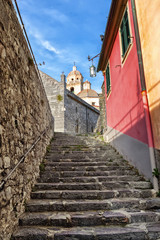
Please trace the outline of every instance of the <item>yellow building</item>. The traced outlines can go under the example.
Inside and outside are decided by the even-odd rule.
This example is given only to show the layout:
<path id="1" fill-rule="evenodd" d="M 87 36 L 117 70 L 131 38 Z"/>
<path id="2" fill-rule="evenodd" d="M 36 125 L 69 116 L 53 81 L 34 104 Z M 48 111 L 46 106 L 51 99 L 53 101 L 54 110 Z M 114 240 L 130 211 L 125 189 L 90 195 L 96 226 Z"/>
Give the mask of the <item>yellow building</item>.
<path id="1" fill-rule="evenodd" d="M 160 0 L 135 0 L 135 5 L 137 17 L 139 32 L 140 38 L 143 63 L 146 87 L 148 98 L 149 107 L 152 126 L 154 145 L 156 149 L 160 149 L 160 26 L 159 28 L 160 22 Z"/>

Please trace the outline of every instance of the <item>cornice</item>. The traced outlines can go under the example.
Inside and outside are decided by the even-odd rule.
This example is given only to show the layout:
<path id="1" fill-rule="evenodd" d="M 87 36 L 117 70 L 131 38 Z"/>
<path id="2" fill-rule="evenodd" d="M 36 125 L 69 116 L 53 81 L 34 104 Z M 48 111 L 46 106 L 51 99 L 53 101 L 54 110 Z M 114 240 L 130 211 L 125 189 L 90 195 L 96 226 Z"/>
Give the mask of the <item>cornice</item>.
<path id="1" fill-rule="evenodd" d="M 122 17 L 127 4 L 128 0 L 112 0 L 111 7 L 108 20 L 107 23 L 105 33 L 100 56 L 97 69 L 98 73 L 100 71 L 104 71 L 105 69 L 111 53 L 115 39 L 117 35 Z"/>

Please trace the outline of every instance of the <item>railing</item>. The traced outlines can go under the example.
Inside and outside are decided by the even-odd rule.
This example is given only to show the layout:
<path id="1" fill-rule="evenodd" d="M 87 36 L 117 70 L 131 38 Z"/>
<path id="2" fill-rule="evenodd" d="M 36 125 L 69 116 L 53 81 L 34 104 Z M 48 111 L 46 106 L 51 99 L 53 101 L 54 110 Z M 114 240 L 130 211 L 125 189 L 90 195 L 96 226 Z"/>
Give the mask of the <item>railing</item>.
<path id="1" fill-rule="evenodd" d="M 3 190 L 5 185 L 7 181 L 15 171 L 21 163 L 23 163 L 28 154 L 32 151 L 37 144 L 45 133 L 46 133 L 49 128 L 48 126 L 46 129 L 46 130 L 43 131 L 40 136 L 36 139 L 32 145 L 27 151 L 21 158 L 19 161 L 10 172 L 1 182 L 0 185 L 0 191 L 1 191 Z"/>

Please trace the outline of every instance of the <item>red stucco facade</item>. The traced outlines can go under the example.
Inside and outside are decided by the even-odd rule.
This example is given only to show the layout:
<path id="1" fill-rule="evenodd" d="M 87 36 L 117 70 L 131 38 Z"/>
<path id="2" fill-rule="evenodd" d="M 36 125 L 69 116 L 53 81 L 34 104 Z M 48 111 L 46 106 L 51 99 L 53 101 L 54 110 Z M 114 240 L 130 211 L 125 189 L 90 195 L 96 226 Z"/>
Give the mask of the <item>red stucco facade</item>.
<path id="1" fill-rule="evenodd" d="M 106 96 L 107 125 L 112 128 L 131 137 L 144 143 L 148 144 L 146 126 L 145 120 L 144 109 L 142 99 L 140 79 L 138 61 L 137 51 L 135 37 L 134 27 L 131 6 L 130 0 L 128 4 L 130 24 L 132 39 L 132 43 L 129 50 L 124 62 L 122 62 L 121 55 L 121 44 L 120 35 L 118 31 L 113 47 L 109 60 L 110 69 L 111 87 L 111 91 L 108 97 L 106 93 Z M 104 74 L 104 80 L 106 86 L 106 79 Z"/>

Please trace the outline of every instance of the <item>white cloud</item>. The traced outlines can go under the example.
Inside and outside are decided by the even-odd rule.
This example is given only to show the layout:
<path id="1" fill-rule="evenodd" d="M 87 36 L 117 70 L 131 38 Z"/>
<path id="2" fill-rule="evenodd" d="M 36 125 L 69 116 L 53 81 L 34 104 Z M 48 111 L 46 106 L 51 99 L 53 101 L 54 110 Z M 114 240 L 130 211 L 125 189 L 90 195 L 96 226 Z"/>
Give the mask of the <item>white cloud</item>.
<path id="1" fill-rule="evenodd" d="M 62 23 L 65 23 L 69 21 L 69 20 L 68 16 L 67 16 L 61 12 L 55 9 L 45 9 L 44 12 L 44 14 L 50 17 L 56 21 L 58 21 Z"/>
<path id="2" fill-rule="evenodd" d="M 61 54 L 60 53 L 54 46 L 53 47 L 49 41 L 45 41 L 41 40 L 41 42 L 42 46 L 48 50 L 57 54 Z"/>
<path id="3" fill-rule="evenodd" d="M 29 24 L 27 24 L 29 28 L 29 34 L 33 36 L 37 41 L 38 39 L 38 43 L 42 45 L 45 49 L 51 52 L 53 52 L 58 55 L 60 54 L 60 51 L 53 46 L 49 41 L 44 39 L 44 38 L 39 32 L 39 31 L 32 26 L 32 28 L 29 27 Z"/>

